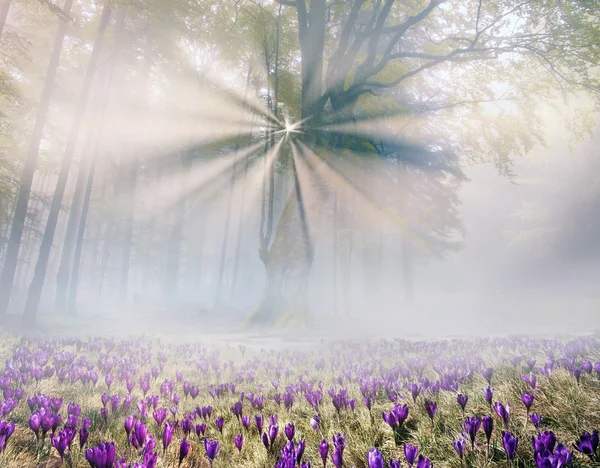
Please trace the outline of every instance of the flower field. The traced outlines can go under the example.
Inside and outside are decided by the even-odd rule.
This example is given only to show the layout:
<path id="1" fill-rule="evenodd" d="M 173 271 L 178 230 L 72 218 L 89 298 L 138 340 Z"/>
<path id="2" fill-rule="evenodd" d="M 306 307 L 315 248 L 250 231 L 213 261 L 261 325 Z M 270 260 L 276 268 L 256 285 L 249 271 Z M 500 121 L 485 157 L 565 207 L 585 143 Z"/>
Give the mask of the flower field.
<path id="1" fill-rule="evenodd" d="M 600 427 L 600 339 L 593 337 L 566 339 L 495 338 L 478 340 L 346 342 L 319 343 L 312 347 L 273 349 L 215 344 L 167 342 L 143 338 L 28 338 L 3 334 L 0 355 L 4 364 L 1 374 L 0 466 L 185 467 L 395 467 L 526 467 L 599 466 L 598 431 Z"/>

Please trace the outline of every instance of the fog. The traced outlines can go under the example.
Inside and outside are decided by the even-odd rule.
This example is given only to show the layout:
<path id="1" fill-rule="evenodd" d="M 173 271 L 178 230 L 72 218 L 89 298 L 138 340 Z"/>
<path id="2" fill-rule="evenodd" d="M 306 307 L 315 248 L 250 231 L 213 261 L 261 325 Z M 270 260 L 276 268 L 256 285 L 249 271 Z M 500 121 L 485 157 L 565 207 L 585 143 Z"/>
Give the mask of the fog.
<path id="1" fill-rule="evenodd" d="M 149 10 L 138 15 L 119 5 L 108 20 L 100 2 L 76 2 L 76 29 L 68 27 L 59 65 L 47 64 L 57 23 L 56 11 L 36 10 L 16 2 L 8 13 L 2 60 L 10 86 L 3 97 L 2 206 L 2 282 L 9 326 L 37 314 L 38 330 L 56 332 L 62 319 L 70 332 L 215 334 L 289 334 L 300 337 L 383 337 L 428 338 L 483 335 L 588 333 L 598 329 L 600 282 L 600 142 L 594 102 L 598 92 L 586 81 L 578 84 L 537 62 L 502 38 L 474 64 L 452 58 L 463 49 L 441 55 L 418 53 L 422 37 L 416 33 L 397 45 L 388 42 L 356 47 L 365 68 L 372 53 L 405 58 L 407 69 L 396 81 L 366 81 L 347 85 L 355 72 L 328 76 L 335 67 L 335 42 L 349 40 L 333 21 L 319 58 L 330 57 L 320 84 L 308 82 L 306 48 L 299 47 L 295 16 L 268 1 L 244 8 L 237 4 L 184 13 Z M 512 9 L 496 34 L 524 33 Z M 462 33 L 469 34 L 470 11 L 460 7 Z M 492 10 L 481 17 L 490 23 L 478 35 L 496 28 Z M 349 94 L 345 105 L 334 100 L 334 91 Z M 400 73 L 381 59 L 379 71 Z M 198 33 L 197 17 L 203 18 L 208 34 Z M 31 194 L 22 188 L 29 170 Z M 419 82 L 408 80 L 431 67 Z M 17 200 L 25 201 L 20 222 Z M 358 86 L 362 101 L 349 93 Z M 328 85 L 327 93 L 313 90 Z"/>

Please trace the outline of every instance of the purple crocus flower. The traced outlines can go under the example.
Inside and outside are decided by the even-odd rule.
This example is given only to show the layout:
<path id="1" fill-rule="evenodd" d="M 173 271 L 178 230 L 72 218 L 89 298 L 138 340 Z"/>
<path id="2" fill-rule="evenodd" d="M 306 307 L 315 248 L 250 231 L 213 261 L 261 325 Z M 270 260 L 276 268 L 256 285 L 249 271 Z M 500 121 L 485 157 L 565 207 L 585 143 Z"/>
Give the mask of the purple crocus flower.
<path id="1" fill-rule="evenodd" d="M 162 425 L 165 420 L 167 416 L 167 410 L 164 408 L 157 408 L 153 413 L 153 417 L 155 420 L 160 431 Z"/>
<path id="2" fill-rule="evenodd" d="M 235 415 L 239 422 L 241 415 L 242 417 L 243 406 L 241 401 L 239 401 L 235 403 L 231 409 L 232 413 Z"/>
<path id="3" fill-rule="evenodd" d="M 384 461 L 383 457 L 381 453 L 377 448 L 373 447 L 367 453 L 367 460 L 368 468 L 384 468 Z"/>
<path id="4" fill-rule="evenodd" d="M 423 455 L 419 455 L 416 468 L 432 468 L 432 464 L 430 460 L 427 458 L 423 457 Z"/>
<path id="5" fill-rule="evenodd" d="M 317 414 L 318 415 L 314 415 L 310 420 L 310 424 L 314 431 L 320 432 L 320 423 L 321 419 L 319 415 Z"/>
<path id="6" fill-rule="evenodd" d="M 242 434 L 239 434 L 234 437 L 234 444 L 235 446 L 241 454 L 242 445 L 243 447 L 244 438 Z"/>
<path id="7" fill-rule="evenodd" d="M 180 443 L 179 458 L 179 465 L 177 466 L 180 466 L 183 460 L 188 454 L 190 450 L 190 444 L 185 437 L 183 438 L 182 438 Z M 212 467 L 212 462 L 211 465 Z"/>
<path id="8" fill-rule="evenodd" d="M 599 444 L 599 436 L 597 431 L 594 431 L 590 434 L 589 432 L 585 432 L 581 435 L 579 439 L 574 445 L 575 449 L 581 453 L 587 455 L 591 458 L 593 458 L 595 454 Z"/>
<path id="9" fill-rule="evenodd" d="M 416 383 L 412 383 L 409 388 L 410 388 L 412 397 L 414 402 L 416 402 L 416 400 L 421 391 L 422 387 L 418 384 Z"/>
<path id="10" fill-rule="evenodd" d="M 542 421 L 542 417 L 538 414 L 536 413 L 532 413 L 530 416 L 530 420 L 534 426 L 535 428 L 539 430 Z"/>
<path id="11" fill-rule="evenodd" d="M 457 397 L 457 401 L 461 408 L 463 412 L 463 416 L 464 415 L 464 411 L 467 403 L 468 401 L 468 396 L 465 394 L 458 394 Z"/>
<path id="12" fill-rule="evenodd" d="M 202 423 L 203 424 L 197 424 L 194 429 L 196 434 L 199 438 L 205 434 L 206 430 L 206 424 Z"/>
<path id="13" fill-rule="evenodd" d="M 185 436 L 188 436 L 193 429 L 194 431 L 194 427 L 192 419 L 188 416 L 189 417 L 184 417 L 184 418 L 181 423 L 181 428 Z"/>
<path id="14" fill-rule="evenodd" d="M 134 416 L 129 416 L 125 419 L 124 424 L 124 428 L 126 432 L 128 438 L 134 426 L 136 421 Z"/>
<path id="15" fill-rule="evenodd" d="M 477 433 L 481 425 L 481 420 L 474 416 L 465 419 L 463 427 L 464 431 L 467 433 L 472 444 L 472 448 L 474 448 L 475 441 Z"/>
<path id="16" fill-rule="evenodd" d="M 291 423 L 289 423 L 285 426 L 284 431 L 286 436 L 289 441 L 290 441 L 294 438 L 295 432 L 295 426 Z"/>
<path id="17" fill-rule="evenodd" d="M 320 444 L 319 447 L 319 453 L 323 462 L 323 467 L 325 468 L 327 463 L 327 458 L 329 451 L 329 444 L 327 440 L 323 439 Z"/>
<path id="18" fill-rule="evenodd" d="M 528 376 L 524 374 L 521 375 L 521 379 L 526 383 L 533 389 L 535 390 L 537 385 L 537 379 L 535 374 L 532 373 Z"/>
<path id="19" fill-rule="evenodd" d="M 255 425 L 258 430 L 259 434 L 263 431 L 264 423 L 264 418 L 262 414 L 257 414 L 259 415 L 255 415 Z"/>
<path id="20" fill-rule="evenodd" d="M 270 446 L 270 445 L 268 436 L 266 432 L 263 432 L 262 435 L 261 439 L 263 444 L 268 451 Z"/>
<path id="21" fill-rule="evenodd" d="M 482 391 L 485 399 L 491 407 L 492 404 L 494 388 L 490 386 L 489 386 L 481 390 Z"/>
<path id="22" fill-rule="evenodd" d="M 7 445 L 9 439 L 13 433 L 15 428 L 14 422 L 10 422 L 0 421 L 0 455 L 4 451 Z"/>
<path id="23" fill-rule="evenodd" d="M 466 445 L 467 447 L 466 441 L 461 437 L 457 438 L 459 439 L 453 439 L 453 445 L 456 452 L 461 460 L 462 460 L 463 457 L 466 450 Z"/>
<path id="24" fill-rule="evenodd" d="M 577 366 L 576 366 L 572 368 L 572 370 L 573 374 L 576 379 L 577 385 L 578 383 L 579 385 L 582 372 L 582 368 Z"/>
<path id="25" fill-rule="evenodd" d="M 274 442 L 277 437 L 279 429 L 277 425 L 272 423 L 269 427 L 268 432 L 268 436 L 270 443 L 271 448 Z"/>
<path id="26" fill-rule="evenodd" d="M 114 443 L 110 442 L 102 443 L 92 448 L 86 449 L 85 455 L 86 459 L 92 468 L 111 468 L 114 466 L 116 453 Z"/>
<path id="27" fill-rule="evenodd" d="M 140 448 L 144 447 L 146 440 L 147 430 L 143 422 L 139 421 L 135 423 L 133 431 L 130 439 L 135 448 Z"/>
<path id="28" fill-rule="evenodd" d="M 488 447 L 489 447 L 490 441 L 494 426 L 493 418 L 490 416 L 483 416 L 482 421 L 483 429 L 485 434 Z"/>
<path id="29" fill-rule="evenodd" d="M 114 376 L 111 374 L 107 374 L 105 377 L 105 382 L 107 386 L 108 390 L 110 390 L 110 386 L 111 386 L 114 380 Z"/>
<path id="30" fill-rule="evenodd" d="M 382 416 L 385 423 L 387 423 L 393 430 L 398 424 L 398 419 L 396 414 L 393 409 L 388 412 L 390 413 L 382 412 Z"/>
<path id="31" fill-rule="evenodd" d="M 335 468 L 343 468 L 343 448 L 339 447 L 336 446 L 333 453 L 330 456 L 332 463 L 333 464 Z"/>
<path id="32" fill-rule="evenodd" d="M 526 408 L 528 414 L 534 401 L 534 395 L 528 392 L 523 392 L 521 396 L 521 400 Z"/>
<path id="33" fill-rule="evenodd" d="M 300 464 L 303 455 L 306 447 L 306 443 L 305 440 L 301 440 L 297 442 L 296 453 L 296 464 Z"/>
<path id="34" fill-rule="evenodd" d="M 571 463 L 573 454 L 566 447 L 559 443 L 557 447 L 553 453 L 549 451 L 545 451 L 542 453 L 537 453 L 534 458 L 537 468 L 561 468 L 567 466 Z"/>
<path id="35" fill-rule="evenodd" d="M 79 444 L 82 449 L 85 445 L 88 439 L 90 434 L 89 429 L 83 426 L 79 429 Z"/>
<path id="36" fill-rule="evenodd" d="M 507 455 L 507 459 L 511 462 L 515 460 L 516 453 L 518 446 L 518 437 L 514 437 L 510 432 L 504 431 L 502 433 L 502 439 L 503 445 Z"/>
<path id="37" fill-rule="evenodd" d="M 408 417 L 409 413 L 409 407 L 407 404 L 401 405 L 396 404 L 393 410 L 398 420 L 398 425 L 401 427 Z"/>
<path id="38" fill-rule="evenodd" d="M 58 431 L 56 434 L 51 434 L 50 439 L 51 445 L 56 449 L 60 456 L 62 461 L 64 459 L 64 455 L 67 448 L 72 441 L 75 433 L 66 429 Z M 1 422 L 0 424 L 0 453 L 1 451 L 1 441 L 2 437 Z M 14 429 L 14 423 L 13 426 Z"/>
<path id="39" fill-rule="evenodd" d="M 221 433 L 222 435 L 224 423 L 224 418 L 222 417 L 216 418 L 215 423 L 215 424 L 217 428 Z"/>
<path id="40" fill-rule="evenodd" d="M 58 397 L 55 397 L 50 399 L 50 408 L 51 408 L 53 412 L 57 413 L 59 412 L 61 408 L 63 403 L 63 399 Z"/>
<path id="41" fill-rule="evenodd" d="M 534 458 L 538 453 L 553 452 L 557 441 L 555 434 L 551 431 L 545 431 L 544 433 L 538 434 L 537 438 L 532 435 L 532 445 L 534 454 Z"/>
<path id="42" fill-rule="evenodd" d="M 242 416 L 241 419 L 241 423 L 245 430 L 249 431 L 250 421 L 250 416 L 248 415 L 246 416 Z"/>
<path id="43" fill-rule="evenodd" d="M 508 427 L 510 414 L 510 407 L 508 402 L 506 406 L 499 402 L 494 403 L 494 409 L 497 415 L 501 418 L 504 423 L 504 424 L 506 431 L 508 431 Z"/>
<path id="44" fill-rule="evenodd" d="M 41 424 L 41 419 L 40 415 L 36 412 L 31 414 L 29 420 L 29 426 L 31 430 L 35 433 L 36 437 L 36 439 L 39 439 L 39 432 Z"/>
<path id="45" fill-rule="evenodd" d="M 389 464 L 389 468 L 401 468 L 401 463 L 400 459 L 396 460 L 392 459 L 390 459 Z"/>
<path id="46" fill-rule="evenodd" d="M 175 425 L 167 421 L 162 435 L 163 449 L 163 457 L 166 452 L 166 451 L 172 440 L 173 434 L 175 427 Z"/>
<path id="47" fill-rule="evenodd" d="M 492 367 L 488 367 L 481 372 L 481 375 L 487 380 L 488 384 L 492 385 L 491 384 L 491 380 L 493 373 L 493 369 Z"/>
<path id="48" fill-rule="evenodd" d="M 425 403 L 425 409 L 433 424 L 434 417 L 436 413 L 437 409 L 437 403 L 432 401 L 426 400 Z"/>
<path id="49" fill-rule="evenodd" d="M 417 459 L 418 453 L 418 446 L 410 444 L 405 443 L 403 447 L 404 454 L 408 465 L 412 468 L 413 465 Z"/>

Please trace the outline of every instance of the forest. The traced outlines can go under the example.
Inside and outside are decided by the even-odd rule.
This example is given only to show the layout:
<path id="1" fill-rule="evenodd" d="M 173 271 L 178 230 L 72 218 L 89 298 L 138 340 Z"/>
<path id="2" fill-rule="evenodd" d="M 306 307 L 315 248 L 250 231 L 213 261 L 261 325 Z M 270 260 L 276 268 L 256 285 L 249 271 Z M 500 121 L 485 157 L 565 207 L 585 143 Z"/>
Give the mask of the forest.
<path id="1" fill-rule="evenodd" d="M 585 140 L 594 131 L 599 94 L 600 8 L 594 1 L 553 1 L 237 0 L 164 0 L 99 1 L 3 0 L 0 4 L 1 97 L 0 198 L 0 317 L 31 325 L 40 316 L 72 316 L 127 310 L 182 310 L 235 316 L 249 325 L 303 325 L 319 316 L 358 315 L 366 308 L 403 311 L 415 300 L 415 272 L 429 262 L 450 258 L 463 249 L 468 235 L 461 210 L 461 191 L 469 182 L 469 167 L 492 165 L 498 178 L 515 181 L 517 163 L 538 148 L 548 148 L 548 116 L 573 139 Z M 542 223 L 544 209 L 533 210 L 531 201 L 518 212 L 534 225 L 507 228 L 518 242 L 533 242 L 536 248 L 556 241 L 560 219 Z M 579 204 L 573 215 L 593 220 L 594 190 L 590 202 Z M 313 302 L 327 303 L 327 312 L 311 313 Z"/>
<path id="2" fill-rule="evenodd" d="M 600 467 L 600 287 L 600 3 L 596 0 L 0 0 L 0 467 L 187 468 L 553 468 Z"/>

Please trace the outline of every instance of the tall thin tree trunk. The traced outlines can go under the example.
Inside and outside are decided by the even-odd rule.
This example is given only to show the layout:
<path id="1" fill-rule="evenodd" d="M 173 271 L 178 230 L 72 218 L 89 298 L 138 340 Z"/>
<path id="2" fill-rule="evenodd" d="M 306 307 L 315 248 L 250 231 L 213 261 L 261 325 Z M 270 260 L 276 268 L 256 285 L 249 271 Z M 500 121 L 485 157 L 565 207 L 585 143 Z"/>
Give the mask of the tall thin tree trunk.
<path id="1" fill-rule="evenodd" d="M 24 167 L 14 212 L 12 225 L 2 272 L 0 279 L 0 317 L 6 316 L 13 287 L 18 258 L 27 212 L 27 207 L 31 191 L 32 184 L 38 158 L 40 145 L 49 108 L 50 100 L 56 76 L 67 26 L 67 21 L 63 17 L 60 21 L 47 71 L 43 89 L 37 112 L 36 119 Z M 70 14 L 73 0 L 65 0 L 63 10 L 66 15 Z"/>
<path id="2" fill-rule="evenodd" d="M 67 307 L 70 314 L 76 313 L 76 305 L 78 290 L 79 275 L 84 238 L 90 201 L 94 178 L 97 159 L 98 156 L 97 151 L 90 163 L 87 178 L 86 186 L 77 235 L 75 252 L 74 253 L 72 273 L 71 277 Z"/>
<path id="3" fill-rule="evenodd" d="M 99 270 L 98 297 L 100 300 L 102 292 L 107 269 L 117 228 L 117 221 L 114 214 L 111 210 L 104 235 L 102 251 Z M 116 178 L 113 194 L 113 202 L 119 199 L 122 191 L 123 179 L 122 175 L 118 171 Z"/>
<path id="4" fill-rule="evenodd" d="M 94 140 L 95 144 L 95 148 L 90 162 L 81 214 L 78 224 L 78 230 L 75 251 L 73 261 L 67 308 L 70 313 L 75 313 L 78 292 L 79 274 L 81 266 L 81 260 L 88 213 L 94 181 L 96 167 L 100 149 L 105 120 L 105 115 L 110 98 L 110 88 L 115 60 L 113 59 L 107 74 L 102 106 L 100 114 L 100 120 Z M 123 14 L 118 23 L 119 30 L 122 28 L 125 14 Z M 92 257 L 95 262 L 97 253 L 97 245 Z"/>
<path id="5" fill-rule="evenodd" d="M 337 317 L 339 312 L 338 307 L 338 234 L 339 230 L 338 223 L 338 194 L 337 190 L 334 194 L 334 202 L 333 225 L 333 285 L 334 311 L 334 316 Z"/>
<path id="6" fill-rule="evenodd" d="M 76 182 L 76 185 L 64 239 L 60 264 L 57 276 L 56 310 L 74 312 L 74 308 L 67 306 L 68 287 L 71 283 L 72 265 L 79 265 L 81 253 L 76 261 L 73 256 L 73 249 L 77 247 L 76 237 L 81 229 L 80 220 L 84 220 L 83 230 L 85 231 L 85 225 L 87 214 L 84 216 L 80 206 L 83 200 L 86 179 L 93 182 L 95 167 L 95 158 L 101 135 L 108 98 L 110 83 L 115 61 L 115 56 L 118 51 L 114 50 L 115 54 L 111 56 L 106 73 L 106 83 L 100 83 L 96 87 L 99 96 L 97 100 L 100 104 L 100 119 L 96 129 L 90 130 L 90 135 L 88 141 L 83 150 Z M 115 34 L 118 41 L 121 37 L 125 19 L 126 10 L 122 7 L 116 14 L 116 30 Z M 87 149 L 93 147 L 97 150 Z M 101 89 L 105 86 L 106 90 Z"/>
<path id="7" fill-rule="evenodd" d="M 93 136 L 94 131 L 90 130 L 90 134 L 86 137 L 86 141 L 81 156 L 75 186 L 64 237 L 59 266 L 56 279 L 56 285 L 55 308 L 59 313 L 67 313 L 66 306 L 68 287 L 70 282 L 72 258 L 72 254 L 75 246 L 75 240 L 77 232 L 77 223 L 80 217 L 80 211 L 85 185 L 86 175 L 89 171 L 89 163 L 86 149 L 93 145 L 94 141 Z"/>
<path id="8" fill-rule="evenodd" d="M 228 193 L 228 197 L 224 232 L 221 249 L 221 253 L 217 286 L 216 299 L 216 306 L 221 305 L 221 295 L 223 278 L 226 258 L 227 246 L 229 235 L 231 215 L 231 211 L 233 202 L 233 197 L 237 166 L 237 162 L 233 162 L 232 171 Z M 252 71 L 252 62 L 251 60 L 248 69 L 243 100 L 244 105 L 246 105 Z M 235 149 L 236 155 L 239 150 L 239 143 L 237 143 Z M 241 133 L 238 137 L 242 137 Z"/>
<path id="9" fill-rule="evenodd" d="M 412 305 L 414 302 L 414 283 L 412 259 L 411 245 L 407 238 L 406 234 L 403 234 L 401 240 L 401 259 L 403 282 L 404 298 L 406 305 Z"/>
<path id="10" fill-rule="evenodd" d="M 153 195 L 149 225 L 146 230 L 148 247 L 154 256 L 156 254 L 155 246 L 156 242 L 156 225 L 159 218 L 161 196 L 158 190 Z M 155 257 L 151 269 L 148 265 L 142 273 L 142 284 L 144 292 L 151 293 L 151 291 L 148 291 L 148 286 L 152 284 L 155 280 L 156 274 L 156 262 Z M 162 166 L 160 163 L 156 163 L 156 173 L 154 181 L 155 186 L 159 187 L 161 185 L 162 177 Z"/>
<path id="11" fill-rule="evenodd" d="M 200 298 L 201 297 L 203 286 L 203 278 L 204 248 L 204 244 L 206 228 L 206 217 L 203 217 L 198 234 L 197 259 L 195 271 L 195 282 L 197 286 Z"/>
<path id="12" fill-rule="evenodd" d="M 36 265 L 33 279 L 31 283 L 23 317 L 24 324 L 30 324 L 35 322 L 43 288 L 51 249 L 65 189 L 79 133 L 81 122 L 84 116 L 102 44 L 109 21 L 111 12 L 108 1 L 104 6 L 92 52 L 86 72 L 79 102 L 73 119 L 54 194 Z"/>
<path id="13" fill-rule="evenodd" d="M 5 0 L 0 2 L 0 36 L 1 38 L 6 22 L 11 3 L 11 0 Z"/>
<path id="14" fill-rule="evenodd" d="M 170 300 L 176 299 L 179 286 L 180 266 L 180 261 L 182 242 L 182 236 L 184 224 L 186 204 L 186 200 L 187 174 L 190 169 L 188 161 L 184 160 L 185 156 L 182 156 L 182 164 L 181 168 L 183 173 L 179 182 L 185 195 L 177 204 L 174 211 L 174 220 L 171 231 L 169 241 L 166 274 L 163 293 L 165 299 Z"/>
<path id="15" fill-rule="evenodd" d="M 120 297 L 122 301 L 127 301 L 129 289 L 131 256 L 133 244 L 133 232 L 134 216 L 135 192 L 137 177 L 138 164 L 137 155 L 134 155 L 128 165 L 126 173 L 126 186 L 127 188 L 125 206 L 125 220 L 122 233 L 122 254 L 121 263 L 120 286 Z"/>
<path id="16" fill-rule="evenodd" d="M 232 295 L 235 295 L 239 268 L 239 263 L 241 252 L 241 246 L 243 225 L 245 210 L 245 203 L 247 184 L 247 176 L 250 163 L 251 154 L 247 154 L 245 160 L 244 171 L 242 183 L 242 192 L 241 197 L 240 212 L 236 242 L 236 247 L 234 261 L 232 284 Z M 258 97 L 259 93 L 260 84 L 259 80 L 255 80 L 255 96 Z"/>
<path id="17" fill-rule="evenodd" d="M 92 235 L 91 260 L 91 266 L 89 280 L 89 284 L 95 287 L 98 271 L 100 243 L 103 231 L 104 221 L 102 213 L 97 213 L 95 217 L 96 218 L 94 231 Z M 107 182 L 107 178 L 103 177 L 99 200 L 106 200 Z"/>

